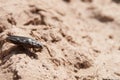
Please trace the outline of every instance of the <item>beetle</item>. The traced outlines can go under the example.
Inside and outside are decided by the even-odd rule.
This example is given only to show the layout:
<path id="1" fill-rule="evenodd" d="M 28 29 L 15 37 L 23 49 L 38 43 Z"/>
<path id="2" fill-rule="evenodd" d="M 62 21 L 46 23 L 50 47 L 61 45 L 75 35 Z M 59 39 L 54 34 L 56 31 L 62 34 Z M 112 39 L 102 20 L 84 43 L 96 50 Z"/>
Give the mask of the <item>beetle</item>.
<path id="1" fill-rule="evenodd" d="M 12 36 L 8 36 L 6 39 L 6 41 L 19 45 L 24 46 L 27 48 L 41 48 L 42 49 L 43 48 L 43 44 L 42 44 L 39 42 L 33 39 L 26 37 L 20 36 L 16 36 L 10 35 Z"/>
<path id="2" fill-rule="evenodd" d="M 5 41 L 12 43 L 16 45 L 21 46 L 26 49 L 28 50 L 28 48 L 33 48 L 34 51 L 36 49 L 34 48 L 39 48 L 41 50 L 44 48 L 42 47 L 46 47 L 50 56 L 52 56 L 50 53 L 50 52 L 49 48 L 45 45 L 44 45 L 36 40 L 31 38 L 22 36 L 8 35 L 8 36 Z M 2 46 L 4 44 L 3 42 Z"/>

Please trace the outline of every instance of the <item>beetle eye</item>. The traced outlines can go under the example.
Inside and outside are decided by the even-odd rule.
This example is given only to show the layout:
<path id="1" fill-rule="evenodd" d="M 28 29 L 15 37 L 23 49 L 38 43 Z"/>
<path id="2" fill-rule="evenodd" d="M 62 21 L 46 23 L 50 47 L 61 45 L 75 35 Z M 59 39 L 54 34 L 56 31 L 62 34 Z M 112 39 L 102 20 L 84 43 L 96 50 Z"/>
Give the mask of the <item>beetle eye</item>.
<path id="1" fill-rule="evenodd" d="M 38 43 L 37 46 L 40 46 Z"/>

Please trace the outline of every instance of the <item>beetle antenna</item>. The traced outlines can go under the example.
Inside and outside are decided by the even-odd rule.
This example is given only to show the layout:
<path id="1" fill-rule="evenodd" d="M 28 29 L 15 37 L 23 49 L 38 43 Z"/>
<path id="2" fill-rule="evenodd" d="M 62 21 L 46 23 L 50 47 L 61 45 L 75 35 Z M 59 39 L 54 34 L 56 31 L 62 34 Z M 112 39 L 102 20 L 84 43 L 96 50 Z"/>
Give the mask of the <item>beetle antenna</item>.
<path id="1" fill-rule="evenodd" d="M 51 53 L 50 49 L 47 47 L 49 46 L 43 45 L 47 50 L 50 56 L 53 57 L 53 55 Z"/>

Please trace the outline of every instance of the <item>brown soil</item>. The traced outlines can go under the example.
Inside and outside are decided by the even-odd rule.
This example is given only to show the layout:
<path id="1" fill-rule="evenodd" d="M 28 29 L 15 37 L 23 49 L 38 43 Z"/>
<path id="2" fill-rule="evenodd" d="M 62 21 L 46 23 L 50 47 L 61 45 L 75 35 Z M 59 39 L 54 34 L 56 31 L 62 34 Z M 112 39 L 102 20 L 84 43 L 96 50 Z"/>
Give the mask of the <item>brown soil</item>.
<path id="1" fill-rule="evenodd" d="M 1 49 L 0 58 L 0 80 L 116 80 L 120 80 L 120 0 L 0 0 L 0 44 Z M 38 59 L 37 59 L 32 56 L 28 56 L 32 53 L 26 53 L 26 50 L 11 43 L 4 41 L 8 35 L 13 35 L 29 37 L 37 40 L 48 47 L 50 51 L 50 54 L 44 46 L 42 51 L 37 51 L 32 54 L 37 55 Z M 1 44 L 4 43 L 4 45 Z"/>

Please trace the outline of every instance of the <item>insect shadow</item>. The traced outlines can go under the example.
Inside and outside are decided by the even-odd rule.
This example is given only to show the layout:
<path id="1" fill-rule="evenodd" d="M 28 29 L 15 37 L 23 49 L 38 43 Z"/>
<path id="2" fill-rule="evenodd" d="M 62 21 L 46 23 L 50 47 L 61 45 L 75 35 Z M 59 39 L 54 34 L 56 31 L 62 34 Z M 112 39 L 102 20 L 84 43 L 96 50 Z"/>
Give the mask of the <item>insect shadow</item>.
<path id="1" fill-rule="evenodd" d="M 38 55 L 31 51 L 29 49 L 22 46 L 21 46 L 15 45 L 17 46 L 14 46 L 8 49 L 9 50 L 4 50 L 0 56 L 0 59 L 2 62 L 0 65 L 5 63 L 6 61 L 10 59 L 11 56 L 19 54 L 25 54 L 31 58 L 38 59 Z"/>

